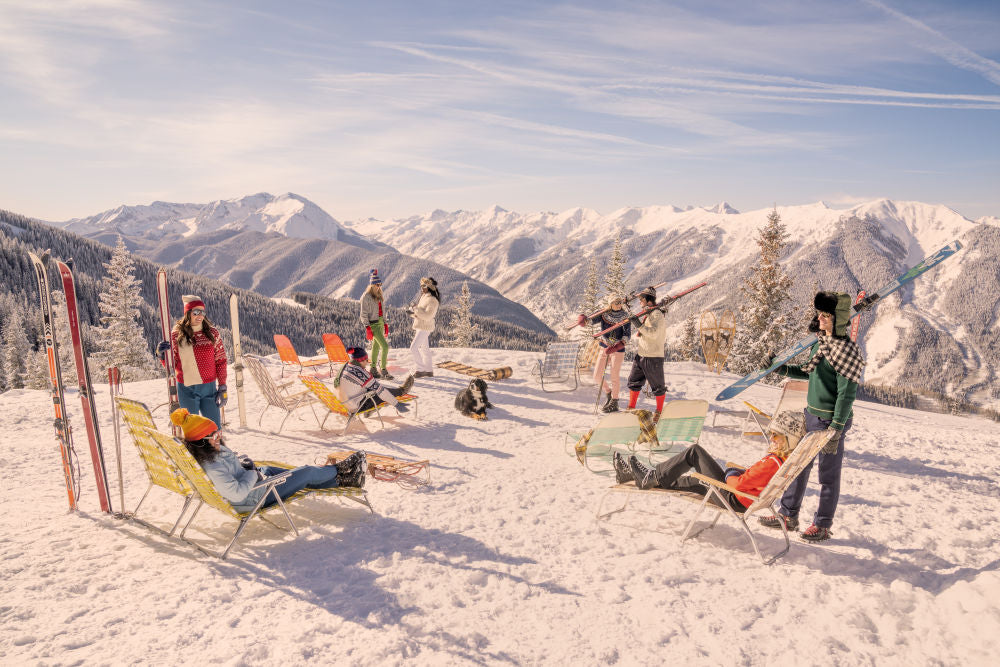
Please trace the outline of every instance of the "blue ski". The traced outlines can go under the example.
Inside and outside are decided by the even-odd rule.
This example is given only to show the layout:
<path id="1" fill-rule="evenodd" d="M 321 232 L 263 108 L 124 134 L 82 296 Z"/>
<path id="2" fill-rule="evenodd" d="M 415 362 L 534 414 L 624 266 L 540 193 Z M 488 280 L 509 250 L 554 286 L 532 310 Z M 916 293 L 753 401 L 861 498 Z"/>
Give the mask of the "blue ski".
<path id="1" fill-rule="evenodd" d="M 957 252 L 963 247 L 960 241 L 956 240 L 929 256 L 876 291 L 869 294 L 862 300 L 853 306 L 854 312 L 850 319 L 853 320 L 863 312 L 874 307 L 878 302 Z M 720 401 L 732 398 L 768 375 L 803 351 L 810 348 L 817 340 L 816 334 L 809 334 L 799 340 L 776 356 L 772 365 L 765 369 L 749 374 L 723 390 L 715 399 Z"/>

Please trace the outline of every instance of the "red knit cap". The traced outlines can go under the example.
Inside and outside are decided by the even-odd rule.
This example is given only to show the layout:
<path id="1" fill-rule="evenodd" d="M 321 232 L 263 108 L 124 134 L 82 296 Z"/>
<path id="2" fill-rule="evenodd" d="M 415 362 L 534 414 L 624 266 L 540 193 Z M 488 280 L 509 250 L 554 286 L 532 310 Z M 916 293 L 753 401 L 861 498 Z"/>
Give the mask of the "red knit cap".
<path id="1" fill-rule="evenodd" d="M 183 295 L 182 300 L 184 304 L 184 313 L 187 314 L 191 309 L 198 308 L 205 309 L 205 305 L 198 295 Z"/>
<path id="2" fill-rule="evenodd" d="M 213 420 L 197 415 L 191 414 L 186 408 L 177 408 L 170 416 L 171 421 L 183 430 L 185 439 L 189 441 L 196 441 L 207 437 L 219 429 Z"/>

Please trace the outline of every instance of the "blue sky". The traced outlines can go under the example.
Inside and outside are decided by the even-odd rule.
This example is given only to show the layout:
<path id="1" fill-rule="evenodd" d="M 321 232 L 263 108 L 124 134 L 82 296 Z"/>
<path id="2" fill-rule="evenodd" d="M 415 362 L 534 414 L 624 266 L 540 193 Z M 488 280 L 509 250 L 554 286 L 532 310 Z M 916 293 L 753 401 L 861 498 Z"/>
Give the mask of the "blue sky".
<path id="1" fill-rule="evenodd" d="M 340 220 L 399 217 L 432 210 L 483 209 L 495 204 L 520 212 L 587 207 L 606 213 L 624 206 L 731 204 L 741 210 L 824 201 L 841 206 L 883 197 L 945 204 L 970 218 L 1000 213 L 1000 3 L 851 0 L 580 2 L 410 2 L 66 0 L 0 1 L 0 207 L 51 221 L 92 214 L 123 203 L 204 202 L 263 191 L 306 195 Z"/>

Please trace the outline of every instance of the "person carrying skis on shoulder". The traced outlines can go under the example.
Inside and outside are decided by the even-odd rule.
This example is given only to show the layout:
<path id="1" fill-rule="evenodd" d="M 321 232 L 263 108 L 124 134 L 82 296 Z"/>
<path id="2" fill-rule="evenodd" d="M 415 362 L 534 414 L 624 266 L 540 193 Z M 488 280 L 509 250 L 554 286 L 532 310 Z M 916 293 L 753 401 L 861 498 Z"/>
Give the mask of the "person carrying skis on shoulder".
<path id="1" fill-rule="evenodd" d="M 595 365 L 594 381 L 608 397 L 600 410 L 606 414 L 619 411 L 620 374 L 625 354 L 625 347 L 630 338 L 631 330 L 628 311 L 624 310 L 624 299 L 619 295 L 612 295 L 607 310 L 590 318 L 590 324 L 599 325 L 601 332 L 625 320 L 624 324 L 602 335 L 598 342 L 603 351 Z M 585 314 L 578 314 L 578 325 L 583 326 L 588 322 Z M 605 379 L 605 370 L 610 368 L 610 385 Z"/>
<path id="2" fill-rule="evenodd" d="M 784 364 L 774 372 L 789 378 L 808 379 L 806 415 L 806 432 L 825 431 L 829 440 L 818 456 L 818 476 L 821 487 L 818 507 L 811 526 L 800 534 L 803 539 L 814 543 L 831 538 L 831 528 L 839 499 L 845 435 L 853 423 L 853 404 L 865 363 L 858 346 L 847 334 L 853 300 L 849 294 L 821 291 L 814 296 L 815 314 L 808 329 L 818 335 L 818 340 L 811 348 L 809 361 L 802 365 Z M 781 499 L 779 512 L 780 518 L 762 517 L 760 523 L 769 527 L 779 527 L 779 521 L 784 521 L 788 531 L 798 530 L 798 516 L 812 466 L 811 461 L 788 488 Z"/>
<path id="3" fill-rule="evenodd" d="M 366 339 L 372 342 L 371 363 L 370 372 L 373 377 L 385 379 L 394 379 L 386 369 L 388 353 L 388 344 L 387 340 L 389 329 L 385 321 L 384 302 L 384 294 L 381 286 L 382 282 L 377 269 L 373 268 L 369 273 L 370 284 L 363 294 L 360 300 L 360 320 L 366 331 Z"/>
<path id="4" fill-rule="evenodd" d="M 440 296 L 435 278 L 423 276 L 420 280 L 420 292 L 417 302 L 407 310 L 413 319 L 414 336 L 410 348 L 415 370 L 413 374 L 416 378 L 433 376 L 433 358 L 429 344 L 429 337 L 435 327 L 435 318 L 440 302 Z"/>
<path id="5" fill-rule="evenodd" d="M 656 305 L 656 289 L 649 285 L 638 296 L 641 309 L 652 309 L 645 317 L 644 321 L 633 315 L 629 319 L 637 340 L 637 352 L 627 382 L 630 392 L 629 409 L 635 409 L 643 384 L 648 383 L 657 403 L 653 418 L 654 424 L 658 421 L 663 408 L 666 387 L 664 377 L 664 350 L 666 335 L 666 325 L 664 312 L 661 308 L 652 308 Z"/>
<path id="6" fill-rule="evenodd" d="M 401 413 L 408 412 L 408 406 L 398 401 L 397 397 L 405 395 L 413 387 L 414 375 L 410 374 L 398 388 L 392 388 L 381 384 L 363 365 L 369 360 L 364 347 L 351 347 L 346 349 L 352 360 L 343 366 L 334 381 L 334 387 L 339 389 L 344 401 L 352 411 L 358 412 L 377 406 L 373 396 L 377 396 L 381 401 L 393 406 Z"/>
<path id="7" fill-rule="evenodd" d="M 165 366 L 165 354 L 169 352 L 172 356 L 178 388 L 178 400 L 181 407 L 187 409 L 191 414 L 204 416 L 218 424 L 222 422 L 220 408 L 227 404 L 227 357 L 222 337 L 219 331 L 207 317 L 205 304 L 200 297 L 193 295 L 183 295 L 184 315 L 172 328 L 170 341 L 161 341 L 155 352 Z"/>

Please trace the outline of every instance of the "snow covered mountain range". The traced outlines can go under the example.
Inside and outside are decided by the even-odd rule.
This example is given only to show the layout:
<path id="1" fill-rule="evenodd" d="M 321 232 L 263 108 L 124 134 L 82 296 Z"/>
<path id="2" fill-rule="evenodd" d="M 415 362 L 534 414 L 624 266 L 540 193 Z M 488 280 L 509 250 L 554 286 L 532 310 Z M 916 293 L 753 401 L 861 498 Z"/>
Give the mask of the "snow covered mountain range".
<path id="1" fill-rule="evenodd" d="M 967 249 L 864 319 L 861 332 L 869 363 L 865 381 L 955 393 L 983 403 L 994 404 L 999 395 L 997 321 L 1000 290 L 1000 228 L 996 217 L 971 221 L 947 207 L 917 202 L 878 200 L 847 209 L 834 209 L 823 203 L 776 208 L 790 236 L 784 265 L 796 283 L 792 297 L 807 312 L 816 288 L 854 292 L 859 288 L 873 289 L 950 241 L 961 239 Z M 510 298 L 521 302 L 556 329 L 577 310 L 591 255 L 604 267 L 620 234 L 628 261 L 627 281 L 630 288 L 668 281 L 661 293 L 672 293 L 704 280 L 710 285 L 679 302 L 667 316 L 675 337 L 685 316 L 707 309 L 736 308 L 739 304 L 739 287 L 759 253 L 755 238 L 771 210 L 739 212 L 725 202 L 709 208 L 662 206 L 622 209 L 606 215 L 580 207 L 559 213 L 518 214 L 496 207 L 480 212 L 440 212 L 389 221 L 369 220 L 345 224 L 360 233 L 417 257 L 431 257 L 493 286 Z"/>
<path id="2" fill-rule="evenodd" d="M 265 192 L 246 196 L 203 204 L 155 202 L 149 205 L 129 206 L 124 205 L 86 218 L 76 218 L 55 224 L 73 232 L 91 236 L 96 229 L 113 230 L 127 236 L 139 236 L 152 239 L 178 234 L 185 237 L 222 230 L 273 232 L 292 238 L 360 241 L 358 237 L 316 204 L 301 196 L 291 193 L 275 196 Z"/>
<path id="3" fill-rule="evenodd" d="M 630 288 L 667 281 L 660 294 L 672 293 L 704 280 L 710 285 L 677 303 L 667 315 L 674 339 L 688 314 L 739 307 L 740 287 L 758 254 L 755 237 L 771 209 L 741 212 L 724 202 L 711 207 L 654 206 L 622 209 L 605 215 L 582 207 L 561 212 L 515 213 L 497 206 L 484 211 L 441 211 L 386 221 L 374 219 L 341 223 L 301 196 L 261 194 L 203 205 L 155 203 L 149 206 L 125 207 L 60 224 L 108 243 L 112 233 L 124 233 L 146 257 L 192 270 L 202 266 L 237 285 L 275 295 L 296 288 L 343 297 L 359 290 L 357 275 L 365 262 L 396 257 L 396 267 L 409 267 L 411 256 L 453 272 L 454 284 L 465 274 L 528 310 L 558 331 L 568 315 L 577 312 L 591 256 L 604 267 L 619 236 L 628 257 L 627 282 Z M 1000 218 L 970 220 L 945 206 L 879 199 L 847 209 L 835 209 L 823 203 L 776 207 L 790 237 L 783 264 L 796 283 L 791 296 L 804 312 L 811 308 L 811 294 L 818 288 L 845 291 L 873 289 L 947 243 L 960 238 L 966 249 L 862 319 L 862 345 L 867 358 L 866 381 L 944 392 L 986 405 L 1000 404 L 1000 343 L 997 324 L 1000 306 Z M 323 247 L 300 241 L 307 238 L 329 239 Z M 395 298 L 405 301 L 411 297 L 408 284 Z M 284 234 L 288 242 L 250 231 Z M 335 251 L 347 259 L 329 261 Z M 198 236 L 197 250 L 187 242 Z M 480 306 L 498 307 L 502 299 Z M 347 274 L 337 271 L 347 262 Z"/>

